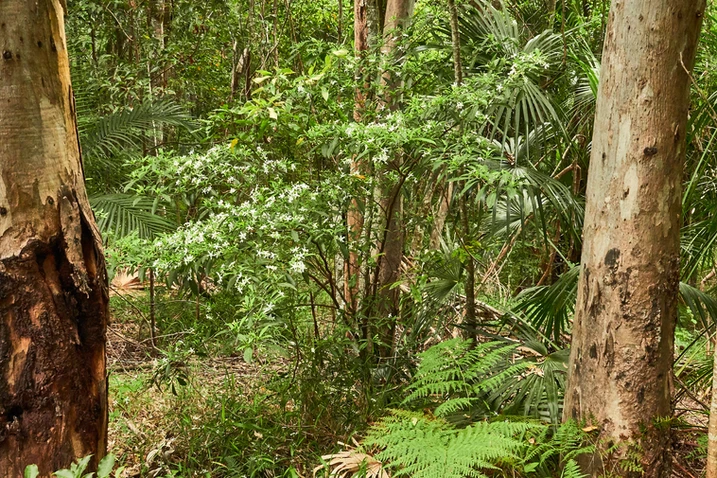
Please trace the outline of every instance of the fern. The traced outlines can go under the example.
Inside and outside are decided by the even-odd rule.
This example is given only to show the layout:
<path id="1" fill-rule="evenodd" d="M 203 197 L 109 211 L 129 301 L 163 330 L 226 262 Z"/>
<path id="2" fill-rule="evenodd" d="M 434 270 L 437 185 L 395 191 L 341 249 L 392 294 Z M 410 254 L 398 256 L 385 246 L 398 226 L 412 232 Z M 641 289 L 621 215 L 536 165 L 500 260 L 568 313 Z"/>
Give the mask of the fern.
<path id="1" fill-rule="evenodd" d="M 586 454 L 591 455 L 597 450 L 588 433 L 584 431 L 577 422 L 571 420 L 554 429 L 546 427 L 540 435 L 532 437 L 533 446 L 528 448 L 523 458 L 526 463 L 530 464 L 529 469 L 540 474 L 549 476 L 555 468 L 556 463 L 563 461 L 565 468 L 561 477 L 583 477 L 579 474 L 575 475 L 571 468 L 578 470 L 575 460 L 578 456 Z"/>
<path id="2" fill-rule="evenodd" d="M 580 471 L 577 463 L 573 460 L 568 460 L 564 467 L 563 471 L 560 478 L 584 478 L 588 476 L 584 474 Z"/>
<path id="3" fill-rule="evenodd" d="M 376 456 L 396 477 L 407 476 L 418 478 L 455 478 L 497 476 L 492 472 L 508 470 L 520 471 L 523 476 L 554 476 L 562 461 L 565 465 L 562 478 L 583 478 L 574 459 L 579 455 L 596 452 L 587 433 L 574 422 L 559 425 L 560 407 L 564 385 L 564 374 L 567 355 L 563 350 L 549 355 L 542 344 L 529 342 L 522 344 L 499 342 L 475 344 L 468 340 L 454 339 L 435 345 L 420 355 L 421 360 L 404 403 L 419 408 L 424 412 L 395 411 L 372 427 L 363 445 L 382 449 Z M 500 420 L 494 418 L 506 412 L 524 411 L 526 415 L 541 416 L 537 412 L 545 407 L 554 426 L 524 419 Z"/>
<path id="4" fill-rule="evenodd" d="M 453 339 L 434 346 L 420 355 L 421 361 L 412 383 L 408 388 L 410 394 L 403 403 L 421 407 L 429 404 L 435 407 L 435 414 L 450 421 L 461 422 L 470 417 L 480 418 L 492 416 L 496 413 L 520 414 L 537 418 L 543 415 L 556 426 L 560 419 L 567 355 L 562 351 L 548 354 L 544 346 L 537 344 L 524 344 L 524 354 L 534 353 L 537 357 L 530 356 L 524 357 L 515 355 L 520 344 L 500 342 L 493 342 L 475 345 L 465 340 Z"/>
<path id="5" fill-rule="evenodd" d="M 481 470 L 498 469 L 502 463 L 519 461 L 519 455 L 525 444 L 514 437 L 539 425 L 516 422 L 480 422 L 464 428 L 456 429 L 445 420 L 438 418 L 428 418 L 422 415 L 405 411 L 394 411 L 392 415 L 379 422 L 372 430 L 364 442 L 365 445 L 376 446 L 384 449 L 376 457 L 394 471 L 394 477 L 409 476 L 415 478 L 446 478 L 485 477 Z"/>
<path id="6" fill-rule="evenodd" d="M 494 342 L 473 346 L 470 341 L 459 339 L 453 339 L 441 343 L 420 354 L 421 361 L 412 383 L 409 387 L 410 393 L 404 403 L 423 398 L 434 397 L 448 402 L 454 399 L 459 399 L 464 402 L 465 395 L 474 393 L 475 383 L 490 378 L 492 370 L 517 348 L 515 344 L 506 345 L 502 343 Z"/>
<path id="7" fill-rule="evenodd" d="M 515 420 L 480 421 L 462 428 L 442 418 L 396 409 L 391 414 L 374 425 L 363 443 L 363 447 L 376 447 L 383 450 L 375 455 L 395 477 L 405 476 L 415 478 L 458 478 L 496 476 L 501 471 L 520 471 L 522 476 L 541 477 L 556 476 L 555 471 L 560 469 L 560 463 L 565 464 L 560 478 L 584 478 L 575 460 L 579 455 L 595 453 L 595 447 L 590 442 L 590 437 L 574 422 L 568 422 L 555 429 L 538 423 Z"/>

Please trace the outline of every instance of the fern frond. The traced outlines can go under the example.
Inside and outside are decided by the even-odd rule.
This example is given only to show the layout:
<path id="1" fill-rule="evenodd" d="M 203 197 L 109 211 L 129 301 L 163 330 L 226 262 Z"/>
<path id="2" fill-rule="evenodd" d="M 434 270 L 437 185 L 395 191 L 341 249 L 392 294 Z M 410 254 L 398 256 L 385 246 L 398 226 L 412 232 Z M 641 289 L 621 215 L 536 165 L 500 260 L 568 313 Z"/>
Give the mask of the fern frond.
<path id="1" fill-rule="evenodd" d="M 492 342 L 473 346 L 469 340 L 453 339 L 441 343 L 420 354 L 421 361 L 412 383 L 409 387 L 410 392 L 404 403 L 434 396 L 446 400 L 466 398 L 466 394 L 475 394 L 474 386 L 476 382 L 490 380 L 489 385 L 492 386 L 510 377 L 503 371 L 496 375 L 493 370 L 513 353 L 518 345 L 514 344 L 507 345 L 503 342 Z M 436 413 L 440 415 L 444 411 L 455 412 L 459 410 L 458 406 L 472 403 L 472 400 L 458 400 L 437 409 Z"/>
<path id="2" fill-rule="evenodd" d="M 421 414 L 402 411 L 393 411 L 392 415 L 382 420 L 373 428 L 365 441 L 367 445 L 376 446 L 385 449 L 376 457 L 395 471 L 394 476 L 409 476 L 413 478 L 448 478 L 485 477 L 481 470 L 497 469 L 502 463 L 517 461 L 525 443 L 515 437 L 540 425 L 521 422 L 480 422 L 462 429 L 456 429 L 444 420 L 428 418 Z"/>
<path id="3" fill-rule="evenodd" d="M 588 476 L 581 472 L 577 462 L 571 459 L 567 461 L 562 471 L 561 478 L 584 478 Z"/>
<path id="4" fill-rule="evenodd" d="M 456 423 L 465 423 L 469 419 L 493 416 L 496 412 L 540 418 L 557 426 L 560 422 L 568 354 L 563 349 L 550 354 L 543 344 L 526 342 L 520 348 L 518 343 L 492 342 L 474 345 L 468 340 L 454 339 L 439 344 L 420 354 L 421 361 L 412 382 L 408 387 L 409 395 L 403 402 L 421 409 L 427 405 L 435 407 L 434 414 Z"/>

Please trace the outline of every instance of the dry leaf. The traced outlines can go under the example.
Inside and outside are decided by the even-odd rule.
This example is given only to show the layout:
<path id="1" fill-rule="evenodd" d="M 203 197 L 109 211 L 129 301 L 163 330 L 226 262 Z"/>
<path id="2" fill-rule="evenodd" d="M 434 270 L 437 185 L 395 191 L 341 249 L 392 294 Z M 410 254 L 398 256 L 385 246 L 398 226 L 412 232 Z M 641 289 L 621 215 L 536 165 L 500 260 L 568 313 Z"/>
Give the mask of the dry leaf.
<path id="1" fill-rule="evenodd" d="M 348 478 L 365 466 L 366 472 L 366 478 L 391 478 L 387 471 L 383 469 L 382 464 L 374 458 L 369 455 L 352 450 L 348 450 L 339 453 L 321 456 L 322 460 L 326 461 L 331 472 L 329 476 L 332 478 Z M 316 467 L 313 471 L 314 478 L 318 472 L 325 469 L 324 465 Z"/>

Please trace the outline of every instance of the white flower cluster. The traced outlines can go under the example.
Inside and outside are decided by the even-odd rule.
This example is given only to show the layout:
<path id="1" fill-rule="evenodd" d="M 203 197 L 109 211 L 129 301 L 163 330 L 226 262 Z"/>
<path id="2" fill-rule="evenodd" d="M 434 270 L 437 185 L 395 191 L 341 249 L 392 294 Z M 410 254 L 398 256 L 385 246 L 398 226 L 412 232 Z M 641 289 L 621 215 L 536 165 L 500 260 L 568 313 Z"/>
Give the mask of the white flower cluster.
<path id="1" fill-rule="evenodd" d="M 237 164 L 236 158 L 232 156 L 226 146 L 215 146 L 205 152 L 175 157 L 172 162 L 177 178 L 175 182 L 176 186 L 186 185 L 200 189 L 203 194 L 208 195 L 215 192 L 217 183 L 224 183 L 233 188 L 239 187 L 240 182 L 236 178 L 244 175 L 248 167 Z"/>
<path id="2" fill-rule="evenodd" d="M 295 273 L 301 274 L 306 270 L 306 266 L 304 262 L 305 258 L 309 252 L 307 248 L 301 247 L 295 247 L 291 249 L 292 256 L 289 265 L 290 270 Z"/>

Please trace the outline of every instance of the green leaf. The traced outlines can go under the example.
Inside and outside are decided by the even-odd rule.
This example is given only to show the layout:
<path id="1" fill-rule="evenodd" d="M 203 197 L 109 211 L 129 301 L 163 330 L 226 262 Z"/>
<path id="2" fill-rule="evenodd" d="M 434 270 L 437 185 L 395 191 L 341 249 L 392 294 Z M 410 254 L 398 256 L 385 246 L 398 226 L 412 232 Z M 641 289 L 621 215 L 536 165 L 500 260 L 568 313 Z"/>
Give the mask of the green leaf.
<path id="1" fill-rule="evenodd" d="M 141 104 L 133 108 L 128 108 L 106 116 L 79 124 L 83 155 L 87 163 L 86 167 L 98 169 L 105 167 L 114 167 L 115 163 L 108 159 L 130 148 L 139 148 L 147 135 L 162 126 L 175 126 L 190 131 L 196 129 L 191 117 L 182 106 L 170 101 L 157 102 Z"/>
<path id="2" fill-rule="evenodd" d="M 62 469 L 64 470 L 59 470 L 54 473 L 54 475 L 58 478 L 77 478 L 74 473 L 67 469 Z"/>
<path id="3" fill-rule="evenodd" d="M 37 466 L 37 465 L 32 464 L 34 465 L 28 465 L 25 469 L 23 474 L 24 478 L 37 478 L 39 475 L 39 470 Z"/>
<path id="4" fill-rule="evenodd" d="M 77 478 L 79 478 L 86 469 L 92 457 L 92 455 L 88 455 L 78 461 L 76 465 L 72 467 L 73 472 L 74 470 L 75 476 Z"/>
<path id="5" fill-rule="evenodd" d="M 98 226 L 103 233 L 111 233 L 118 237 L 125 237 L 136 232 L 139 238 L 150 239 L 161 233 L 173 231 L 177 226 L 169 219 L 156 213 L 156 207 L 154 201 L 150 198 L 128 194 L 108 194 L 90 197 L 90 202 L 95 212 L 101 211 L 105 214 L 98 216 Z"/>
<path id="6" fill-rule="evenodd" d="M 110 475 L 114 466 L 115 458 L 113 454 L 108 454 L 101 460 L 98 466 L 97 478 L 108 478 Z"/>
<path id="7" fill-rule="evenodd" d="M 250 347 L 245 349 L 243 354 L 243 358 L 246 363 L 252 363 L 253 359 L 253 349 Z"/>

